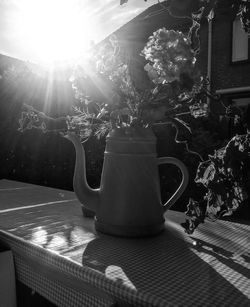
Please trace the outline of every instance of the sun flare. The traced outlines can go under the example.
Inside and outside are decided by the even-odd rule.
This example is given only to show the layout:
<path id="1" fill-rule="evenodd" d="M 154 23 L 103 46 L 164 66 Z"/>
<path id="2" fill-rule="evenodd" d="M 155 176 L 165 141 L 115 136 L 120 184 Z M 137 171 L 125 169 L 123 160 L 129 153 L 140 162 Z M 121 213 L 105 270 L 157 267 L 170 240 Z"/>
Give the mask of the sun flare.
<path id="1" fill-rule="evenodd" d="M 20 5 L 19 18 L 15 21 L 19 32 L 19 37 L 39 62 L 58 62 L 66 60 L 71 60 L 80 56 L 87 50 L 92 39 L 95 28 L 87 11 L 79 7 L 76 1 L 64 0 L 23 0 Z"/>

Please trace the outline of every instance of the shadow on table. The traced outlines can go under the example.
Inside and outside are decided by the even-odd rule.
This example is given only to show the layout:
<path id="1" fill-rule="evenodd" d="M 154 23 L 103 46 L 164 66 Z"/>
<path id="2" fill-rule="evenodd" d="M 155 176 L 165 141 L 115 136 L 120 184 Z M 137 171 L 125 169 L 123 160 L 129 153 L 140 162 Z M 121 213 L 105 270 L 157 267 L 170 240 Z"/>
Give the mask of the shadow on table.
<path id="1" fill-rule="evenodd" d="M 160 235 L 155 237 L 139 239 L 124 239 L 103 235 L 91 241 L 87 246 L 83 254 L 82 262 L 96 270 L 103 272 L 107 278 L 111 279 L 129 288 L 139 291 L 147 292 L 173 304 L 189 306 L 203 306 L 207 305 L 212 306 L 224 305 L 229 306 L 247 306 L 249 303 L 249 298 L 232 284 L 232 280 L 240 278 L 242 275 L 249 277 L 247 269 L 236 263 L 230 258 L 231 252 L 221 249 L 216 251 L 216 246 L 209 246 L 213 250 L 208 252 L 223 264 L 232 269 L 235 276 L 229 276 L 228 280 L 220 269 L 216 270 L 208 263 L 197 255 L 198 250 L 193 252 L 194 246 L 190 243 L 186 242 L 174 228 L 169 227 Z M 206 242 L 199 240 L 201 252 L 208 253 L 204 248 Z M 245 293 L 249 283 L 243 286 Z M 227 260 L 223 258 L 227 256 Z M 225 270 L 224 266 L 221 270 Z"/>
<path id="2" fill-rule="evenodd" d="M 218 260 L 223 264 L 235 271 L 244 276 L 248 279 L 250 280 L 250 270 L 246 268 L 247 267 L 242 264 L 247 263 L 249 263 L 249 258 L 247 255 L 243 254 L 238 255 L 232 252 L 228 251 L 221 247 L 204 241 L 204 240 L 199 239 L 191 237 L 194 241 L 195 243 L 196 244 L 192 246 L 200 253 L 204 253 L 212 256 Z M 250 286 L 250 281 L 249 283 L 249 288 Z"/>

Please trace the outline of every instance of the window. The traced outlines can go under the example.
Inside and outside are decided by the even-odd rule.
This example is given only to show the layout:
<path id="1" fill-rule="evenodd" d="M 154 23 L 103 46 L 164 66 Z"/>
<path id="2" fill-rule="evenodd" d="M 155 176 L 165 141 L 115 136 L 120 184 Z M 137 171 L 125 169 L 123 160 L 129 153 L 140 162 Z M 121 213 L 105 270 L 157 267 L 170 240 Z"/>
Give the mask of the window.
<path id="1" fill-rule="evenodd" d="M 240 19 L 238 16 L 234 21 L 233 23 L 232 40 L 232 62 L 235 62 L 248 60 L 248 36 L 244 31 L 242 28 L 241 24 Z"/>

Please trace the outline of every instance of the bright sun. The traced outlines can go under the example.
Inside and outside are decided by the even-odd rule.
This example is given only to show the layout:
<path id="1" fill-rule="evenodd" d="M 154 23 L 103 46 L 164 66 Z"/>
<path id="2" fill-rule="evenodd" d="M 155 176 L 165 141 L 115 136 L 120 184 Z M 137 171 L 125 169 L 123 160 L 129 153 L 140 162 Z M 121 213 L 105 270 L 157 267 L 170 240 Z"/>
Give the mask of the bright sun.
<path id="1" fill-rule="evenodd" d="M 19 37 L 38 61 L 48 63 L 58 61 L 71 60 L 82 55 L 89 46 L 90 41 L 94 38 L 92 36 L 95 27 L 91 24 L 91 20 L 87 16 L 87 11 L 80 8 L 76 1 L 64 0 L 23 0 L 21 3 L 19 17 L 15 24 L 18 25 Z"/>

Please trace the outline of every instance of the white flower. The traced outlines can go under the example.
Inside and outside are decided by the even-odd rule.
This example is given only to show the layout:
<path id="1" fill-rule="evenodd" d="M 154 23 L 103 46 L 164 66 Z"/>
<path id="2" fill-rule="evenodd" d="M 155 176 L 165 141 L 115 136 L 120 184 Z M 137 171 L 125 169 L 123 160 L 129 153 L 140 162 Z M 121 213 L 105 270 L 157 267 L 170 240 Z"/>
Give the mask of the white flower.
<path id="1" fill-rule="evenodd" d="M 156 69 L 152 68 L 154 67 L 148 63 L 144 66 L 144 70 L 147 71 L 149 77 L 153 82 L 158 83 L 153 80 L 158 80 L 158 76 L 159 77 Z"/>

